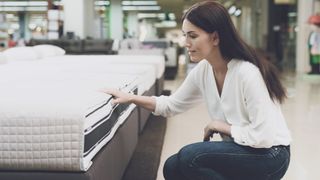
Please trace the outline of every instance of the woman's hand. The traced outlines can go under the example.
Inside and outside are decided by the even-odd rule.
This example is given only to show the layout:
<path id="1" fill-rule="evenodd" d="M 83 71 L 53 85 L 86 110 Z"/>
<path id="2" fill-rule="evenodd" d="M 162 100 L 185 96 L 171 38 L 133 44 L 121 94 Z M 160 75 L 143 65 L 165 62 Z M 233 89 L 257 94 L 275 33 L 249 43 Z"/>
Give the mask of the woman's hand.
<path id="1" fill-rule="evenodd" d="M 222 121 L 216 120 L 214 120 L 207 125 L 204 130 L 204 136 L 203 140 L 205 141 L 209 141 L 213 136 L 216 133 L 220 133 L 225 134 L 229 136 L 231 135 L 231 126 L 228 124 Z"/>
<path id="2" fill-rule="evenodd" d="M 111 102 L 112 104 L 116 104 L 131 103 L 132 99 L 132 97 L 135 95 L 128 93 L 126 93 L 116 89 L 102 89 L 104 90 L 100 90 L 103 92 L 109 94 L 113 96 L 113 100 Z"/>

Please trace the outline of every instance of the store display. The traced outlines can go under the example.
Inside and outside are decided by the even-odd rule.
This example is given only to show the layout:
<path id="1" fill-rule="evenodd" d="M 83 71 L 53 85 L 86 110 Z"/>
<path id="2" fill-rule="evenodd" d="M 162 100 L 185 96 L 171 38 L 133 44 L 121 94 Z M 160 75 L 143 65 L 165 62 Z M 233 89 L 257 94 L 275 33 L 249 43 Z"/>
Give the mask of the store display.
<path id="1" fill-rule="evenodd" d="M 309 17 L 308 21 L 311 25 L 312 27 L 312 31 L 310 34 L 308 42 L 309 52 L 309 60 L 311 68 L 310 74 L 320 74 L 320 15 L 318 14 L 317 14 Z"/>

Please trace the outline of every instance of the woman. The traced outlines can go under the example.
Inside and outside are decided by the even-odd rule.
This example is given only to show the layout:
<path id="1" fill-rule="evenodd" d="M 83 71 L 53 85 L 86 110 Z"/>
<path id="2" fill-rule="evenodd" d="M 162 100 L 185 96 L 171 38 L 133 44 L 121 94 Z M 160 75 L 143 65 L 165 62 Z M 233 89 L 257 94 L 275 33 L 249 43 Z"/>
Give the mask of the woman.
<path id="1" fill-rule="evenodd" d="M 230 179 L 249 180 L 278 179 L 282 178 L 288 168 L 290 157 L 290 150 L 289 146 L 291 138 L 279 105 L 286 97 L 285 91 L 278 78 L 273 67 L 268 62 L 258 59 L 253 50 L 240 39 L 226 9 L 219 3 L 212 1 L 205 1 L 194 5 L 184 14 L 182 29 L 185 36 L 185 45 L 188 50 L 191 60 L 199 63 L 188 75 L 183 83 L 172 96 L 149 97 L 139 96 L 128 94 L 115 90 L 104 91 L 115 96 L 113 103 L 133 103 L 146 108 L 157 114 L 168 116 L 183 112 L 203 99 L 206 103 L 212 121 L 204 128 L 204 141 L 185 146 L 176 154 L 168 158 L 164 166 L 164 175 L 167 180 Z M 208 141 L 216 133 L 221 134 L 223 141 L 219 142 Z"/>

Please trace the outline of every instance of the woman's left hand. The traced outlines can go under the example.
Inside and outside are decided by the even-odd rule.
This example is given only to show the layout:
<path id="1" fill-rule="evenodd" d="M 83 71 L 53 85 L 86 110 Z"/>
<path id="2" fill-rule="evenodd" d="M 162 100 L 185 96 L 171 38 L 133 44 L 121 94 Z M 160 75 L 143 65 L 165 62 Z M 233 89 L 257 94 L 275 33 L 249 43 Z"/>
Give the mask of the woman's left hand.
<path id="1" fill-rule="evenodd" d="M 214 120 L 207 125 L 204 130 L 204 136 L 203 140 L 205 141 L 209 141 L 213 136 L 214 133 L 220 133 L 225 134 L 230 136 L 231 134 L 231 126 L 228 124 L 222 121 L 216 120 Z"/>

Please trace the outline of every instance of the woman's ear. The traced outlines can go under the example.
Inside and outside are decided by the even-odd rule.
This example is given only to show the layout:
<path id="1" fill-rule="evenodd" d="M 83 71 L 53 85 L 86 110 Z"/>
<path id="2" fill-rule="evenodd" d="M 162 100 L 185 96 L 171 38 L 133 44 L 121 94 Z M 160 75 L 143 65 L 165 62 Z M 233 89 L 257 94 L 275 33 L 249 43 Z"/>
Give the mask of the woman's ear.
<path id="1" fill-rule="evenodd" d="M 219 35 L 216 31 L 212 33 L 211 34 L 211 38 L 214 46 L 218 46 L 219 44 Z"/>

